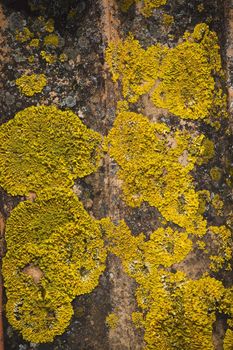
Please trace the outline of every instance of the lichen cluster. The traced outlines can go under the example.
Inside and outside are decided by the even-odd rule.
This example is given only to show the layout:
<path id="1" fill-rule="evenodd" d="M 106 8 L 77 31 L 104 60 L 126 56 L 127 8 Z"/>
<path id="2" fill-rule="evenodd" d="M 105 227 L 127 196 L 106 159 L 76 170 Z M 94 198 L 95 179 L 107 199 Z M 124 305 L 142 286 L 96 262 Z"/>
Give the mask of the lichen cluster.
<path id="1" fill-rule="evenodd" d="M 205 151 L 204 135 L 192 136 L 187 131 L 182 132 L 180 131 L 172 132 L 166 124 L 149 122 L 145 116 L 131 112 L 120 112 L 115 120 L 114 125 L 108 136 L 107 141 L 109 153 L 116 161 L 119 165 L 120 169 L 118 173 L 119 177 L 123 182 L 122 187 L 126 202 L 131 206 L 139 206 L 145 201 L 159 209 L 165 219 L 174 223 L 187 230 L 187 232 L 196 234 L 202 236 L 206 231 L 206 223 L 199 211 L 199 199 L 198 192 L 195 191 L 192 177 L 190 173 L 194 168 L 195 165 Z"/>
<path id="2" fill-rule="evenodd" d="M 45 342 L 52 341 L 55 335 L 63 333 L 73 312 L 70 303 L 75 296 L 91 292 L 98 283 L 99 276 L 105 268 L 105 251 L 99 226 L 95 220 L 90 217 L 74 194 L 65 190 L 57 190 L 53 192 L 48 190 L 34 202 L 26 201 L 19 204 L 12 212 L 7 224 L 6 237 L 8 250 L 3 265 L 3 271 L 8 300 L 7 307 L 7 318 L 14 328 L 22 332 L 24 339 L 35 342 Z"/>
<path id="3" fill-rule="evenodd" d="M 11 213 L 6 226 L 7 253 L 3 262 L 3 272 L 7 296 L 7 303 L 6 310 L 8 319 L 14 328 L 20 331 L 25 339 L 29 341 L 39 343 L 52 341 L 55 336 L 63 333 L 68 324 L 73 313 L 71 302 L 75 296 L 91 292 L 96 287 L 100 275 L 105 267 L 106 253 L 99 225 L 96 220 L 90 217 L 79 200 L 70 189 L 75 178 L 79 178 L 91 173 L 97 168 L 100 155 L 100 147 L 101 139 L 100 135 L 86 127 L 72 111 L 63 112 L 52 106 L 33 106 L 21 111 L 11 120 L 1 126 L 0 131 L 2 141 L 0 155 L 1 170 L 0 174 L 1 184 L 8 192 L 14 195 L 27 195 L 27 200 L 19 204 Z"/>
<path id="4" fill-rule="evenodd" d="M 69 111 L 62 111 L 53 106 L 32 106 L 18 113 L 13 119 L 1 126 L 0 131 L 1 144 L 0 147 L 0 185 L 13 195 L 24 195 L 31 191 L 38 193 L 43 191 L 44 188 L 61 186 L 68 187 L 72 186 L 74 179 L 83 177 L 93 172 L 97 168 L 100 157 L 100 152 L 101 136 L 97 133 L 87 128 L 73 112 Z"/>
<path id="5" fill-rule="evenodd" d="M 47 19 L 42 16 L 40 16 L 35 19 L 36 25 L 40 30 L 36 32 L 32 32 L 31 29 L 25 26 L 21 31 L 16 31 L 15 36 L 16 40 L 24 46 L 25 49 L 25 46 L 30 54 L 28 58 L 29 63 L 33 64 L 36 56 L 38 60 L 42 60 L 42 63 L 46 62 L 46 64 L 53 64 L 59 62 L 59 55 L 63 55 L 62 45 L 60 46 L 61 42 L 59 34 L 55 30 L 55 24 L 52 18 Z"/>
<path id="6" fill-rule="evenodd" d="M 137 0 L 120 0 L 119 2 L 119 6 L 122 11 L 125 12 L 135 3 L 139 3 L 140 5 L 140 10 L 142 14 L 146 17 L 148 17 L 152 15 L 154 9 L 158 8 L 167 3 L 167 0 L 141 0 L 143 1 Z"/>
<path id="7" fill-rule="evenodd" d="M 205 215 L 208 207 L 218 216 L 223 217 L 224 202 L 219 194 L 214 194 L 205 189 L 196 190 L 196 185 L 193 175 L 199 166 L 208 163 L 215 155 L 214 143 L 198 131 L 194 122 L 190 123 L 192 132 L 183 126 L 185 122 L 180 123 L 178 128 L 164 123 L 151 121 L 146 116 L 130 111 L 131 104 L 137 102 L 142 95 L 148 94 L 155 106 L 164 108 L 177 117 L 208 122 L 218 130 L 221 121 L 226 115 L 226 97 L 223 93 L 220 82 L 223 76 L 219 47 L 216 34 L 210 31 L 208 26 L 202 23 L 196 26 L 193 33 L 186 32 L 182 40 L 173 49 L 157 44 L 145 49 L 130 34 L 125 40 L 111 43 L 106 52 L 106 58 L 113 80 L 121 83 L 124 100 L 118 103 L 118 112 L 112 128 L 106 138 L 105 149 L 119 166 L 118 175 L 122 185 L 123 198 L 130 207 L 139 207 L 144 202 L 158 209 L 162 217 L 158 229 L 146 236 L 142 233 L 134 237 L 123 220 L 116 227 L 107 219 L 102 221 L 102 227 L 110 251 L 121 258 L 124 269 L 138 284 L 136 294 L 139 310 L 132 315 L 135 326 L 144 328 L 144 338 L 147 350 L 162 349 L 167 350 L 214 349 L 212 334 L 217 313 L 224 313 L 228 318 L 228 328 L 224 342 L 224 349 L 231 349 L 232 332 L 233 302 L 232 288 L 225 288 L 222 282 L 217 279 L 219 272 L 231 270 L 232 248 L 232 235 L 227 223 L 217 226 L 210 226 Z M 202 257 L 206 260 L 206 271 L 198 280 L 192 280 L 181 268 L 185 265 L 190 253 L 195 254 L 197 250 L 202 253 Z M 222 176 L 222 170 L 214 166 L 209 173 L 214 182 L 219 182 Z"/>
<path id="8" fill-rule="evenodd" d="M 19 78 L 16 80 L 16 84 L 21 92 L 25 95 L 29 97 L 33 96 L 33 95 L 41 92 L 46 85 L 47 81 L 46 76 L 43 74 L 33 74 L 31 75 L 23 75 Z"/>
<path id="9" fill-rule="evenodd" d="M 109 250 L 121 258 L 124 269 L 130 276 L 136 280 L 138 287 L 136 293 L 137 302 L 141 311 L 133 313 L 132 318 L 136 327 L 144 328 L 145 332 L 144 339 L 146 343 L 145 349 L 152 350 L 156 349 L 171 350 L 180 349 L 184 350 L 201 349 L 213 350 L 212 335 L 212 330 L 216 317 L 216 312 L 223 312 L 232 317 L 232 311 L 230 306 L 233 300 L 231 289 L 225 289 L 222 283 L 206 274 L 197 280 L 189 279 L 186 274 L 173 268 L 174 264 L 183 261 L 192 248 L 192 243 L 185 232 L 178 232 L 169 227 L 159 228 L 147 238 L 142 234 L 134 237 L 123 220 L 116 227 L 106 218 L 102 222 L 102 229 L 105 233 Z M 229 329 L 224 343 L 228 344 L 231 334 Z"/>
<path id="10" fill-rule="evenodd" d="M 222 76 L 222 68 L 217 35 L 209 29 L 208 25 L 202 23 L 197 25 L 192 33 L 186 32 L 181 43 L 177 44 L 177 46 L 169 49 L 165 46 L 158 44 L 151 46 L 145 50 L 141 47 L 139 42 L 135 39 L 131 35 L 123 41 L 116 42 L 112 42 L 106 51 L 106 59 L 113 77 L 114 81 L 120 80 L 122 84 L 122 91 L 124 98 L 131 102 L 136 102 L 140 96 L 149 92 L 152 88 L 151 99 L 156 106 L 167 109 L 175 115 L 185 119 L 203 119 L 206 121 L 212 120 L 213 121 L 226 116 L 226 96 L 217 84 L 215 79 Z"/>

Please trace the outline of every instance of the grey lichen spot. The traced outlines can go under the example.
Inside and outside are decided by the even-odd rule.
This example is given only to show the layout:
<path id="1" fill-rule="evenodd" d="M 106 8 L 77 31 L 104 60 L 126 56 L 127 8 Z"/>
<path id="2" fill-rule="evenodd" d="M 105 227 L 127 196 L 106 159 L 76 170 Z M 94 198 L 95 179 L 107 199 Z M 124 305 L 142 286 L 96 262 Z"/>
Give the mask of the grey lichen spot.
<path id="1" fill-rule="evenodd" d="M 76 98 L 70 95 L 68 96 L 67 96 L 64 102 L 65 105 L 70 108 L 74 107 L 76 104 Z"/>

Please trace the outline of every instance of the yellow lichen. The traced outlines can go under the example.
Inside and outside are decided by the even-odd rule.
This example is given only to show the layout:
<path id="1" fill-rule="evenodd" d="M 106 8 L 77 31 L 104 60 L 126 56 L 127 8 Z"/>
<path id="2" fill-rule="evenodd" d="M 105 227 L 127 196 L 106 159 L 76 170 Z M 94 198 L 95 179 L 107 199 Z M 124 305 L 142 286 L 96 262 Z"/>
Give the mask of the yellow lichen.
<path id="1" fill-rule="evenodd" d="M 210 31 L 209 27 L 206 24 L 202 23 L 197 25 L 192 33 L 186 32 L 184 36 L 183 41 L 173 48 L 169 49 L 165 46 L 157 44 L 150 47 L 146 50 L 142 48 L 138 41 L 134 39 L 131 34 L 125 41 L 119 41 L 111 43 L 106 51 L 106 59 L 114 81 L 120 80 L 122 84 L 122 88 L 123 96 L 130 102 L 136 102 L 140 96 L 148 92 L 153 88 L 151 99 L 156 106 L 168 109 L 172 113 L 182 118 L 197 119 L 203 119 L 207 122 L 213 125 L 218 119 L 226 116 L 226 96 L 220 87 L 217 87 L 215 77 L 222 77 L 222 65 L 217 36 L 215 32 Z"/>
<path id="2" fill-rule="evenodd" d="M 68 60 L 68 58 L 66 54 L 65 53 L 61 53 L 63 54 L 60 54 L 59 59 L 62 63 Z"/>
<path id="3" fill-rule="evenodd" d="M 174 22 L 174 17 L 168 14 L 164 13 L 162 19 L 162 23 L 163 23 L 165 27 L 169 28 Z"/>
<path id="4" fill-rule="evenodd" d="M 227 270 L 231 269 L 229 263 L 232 258 L 232 251 L 233 247 L 231 233 L 230 229 L 229 229 L 225 226 L 212 226 L 208 228 L 208 230 L 211 236 L 212 255 L 210 257 L 211 262 L 210 265 L 211 270 L 216 271 L 224 267 Z"/>
<path id="5" fill-rule="evenodd" d="M 34 202 L 28 201 L 22 202 L 12 211 L 6 227 L 6 237 L 8 250 L 3 263 L 3 272 L 8 301 L 7 306 L 7 317 L 14 328 L 20 331 L 26 340 L 39 343 L 52 341 L 55 336 L 63 333 L 68 324 L 73 313 L 71 302 L 75 296 L 88 293 L 94 289 L 98 283 L 99 277 L 105 267 L 106 254 L 98 223 L 85 211 L 82 204 L 72 192 L 65 189 L 56 188 L 56 191 L 45 190 Z M 35 276 L 35 271 L 40 272 L 39 277 Z"/>
<path id="6" fill-rule="evenodd" d="M 223 348 L 225 350 L 233 350 L 233 330 L 229 329 L 227 329 L 224 339 L 224 343 Z"/>
<path id="7" fill-rule="evenodd" d="M 166 108 L 176 115 L 183 118 L 198 119 L 208 119 L 214 111 L 215 117 L 219 117 L 226 113 L 226 99 L 221 89 L 216 87 L 213 73 L 221 75 L 222 70 L 221 65 L 221 59 L 219 51 L 218 40 L 215 33 L 210 31 L 207 25 L 200 24 L 195 27 L 193 34 L 187 32 L 184 37 L 184 42 L 179 44 L 174 48 L 169 50 L 167 54 L 164 58 L 160 67 L 159 74 L 160 83 L 153 92 L 152 100 L 156 106 Z"/>
<path id="8" fill-rule="evenodd" d="M 34 36 L 34 34 L 26 27 L 24 27 L 23 31 L 17 31 L 16 36 L 16 40 L 22 43 L 23 43 L 33 38 Z"/>
<path id="9" fill-rule="evenodd" d="M 123 112 L 118 114 L 113 127 L 108 136 L 107 141 L 110 155 L 116 160 L 120 167 L 118 174 L 119 178 L 123 181 L 122 187 L 126 203 L 134 207 L 140 206 L 143 201 L 147 201 L 152 206 L 156 207 L 167 221 L 171 221 L 181 227 L 185 228 L 188 232 L 203 235 L 206 231 L 206 222 L 199 213 L 199 199 L 198 194 L 195 190 L 190 172 L 194 167 L 200 155 L 202 148 L 202 143 L 205 138 L 201 135 L 193 137 L 187 132 L 183 132 L 177 131 L 173 133 L 165 124 L 159 123 L 151 123 L 142 115 L 130 112 Z"/>
<path id="10" fill-rule="evenodd" d="M 12 195 L 22 194 L 27 194 L 31 191 L 38 192 L 43 192 L 43 189 L 50 186 L 54 187 L 61 186 L 69 187 L 73 185 L 74 179 L 85 176 L 93 172 L 98 167 L 100 156 L 100 146 L 102 138 L 98 133 L 88 129 L 74 113 L 70 111 L 62 111 L 53 106 L 31 106 L 16 114 L 14 118 L 0 127 L 0 184 Z"/>
<path id="11" fill-rule="evenodd" d="M 218 194 L 215 194 L 211 202 L 213 207 L 215 208 L 217 215 L 221 215 L 222 213 L 222 209 L 224 205 L 224 204 L 221 198 Z"/>
<path id="12" fill-rule="evenodd" d="M 211 168 L 210 172 L 211 178 L 213 181 L 218 182 L 221 178 L 222 174 L 222 170 L 218 167 L 215 167 Z"/>
<path id="13" fill-rule="evenodd" d="M 58 35 L 54 34 L 50 34 L 44 37 L 44 45 L 46 46 L 53 47 L 57 47 L 59 43 L 59 39 Z"/>
<path id="14" fill-rule="evenodd" d="M 30 97 L 37 93 L 40 93 L 46 85 L 47 84 L 47 80 L 45 75 L 43 74 L 33 74 L 31 75 L 23 75 L 19 78 L 16 80 L 16 84 L 20 91 L 21 92 L 25 95 L 29 97 Z"/>
<path id="15" fill-rule="evenodd" d="M 111 313 L 106 317 L 106 321 L 105 322 L 108 327 L 112 329 L 116 328 L 119 321 L 119 318 L 117 314 L 115 313 Z"/>
<path id="16" fill-rule="evenodd" d="M 216 312 L 224 310 L 224 312 L 230 314 L 226 293 L 222 283 L 206 275 L 197 280 L 191 280 L 181 271 L 171 273 L 166 268 L 183 260 L 191 248 L 188 238 L 184 238 L 184 233 L 176 232 L 169 228 L 158 229 L 146 240 L 144 235 L 133 236 L 123 220 L 115 227 L 107 218 L 101 221 L 102 230 L 104 230 L 108 250 L 120 257 L 125 271 L 136 280 L 138 287 L 136 293 L 137 302 L 142 311 L 133 313 L 132 317 L 137 327 L 143 327 L 145 332 L 144 337 L 146 345 L 145 349 L 150 350 L 158 349 L 167 350 L 173 350 L 176 343 L 177 349 L 187 350 L 198 349 L 213 350 L 212 335 L 212 330 L 216 317 Z"/>
<path id="17" fill-rule="evenodd" d="M 37 47 L 35 48 L 39 47 L 39 39 L 32 39 L 29 44 L 30 47 Z"/>
<path id="18" fill-rule="evenodd" d="M 140 10 L 142 14 L 146 17 L 148 17 L 152 15 L 153 14 L 153 10 L 160 7 L 161 6 L 166 4 L 167 2 L 167 0 L 142 0 L 144 1 L 136 0 L 120 0 L 119 3 L 120 9 L 124 12 L 128 11 L 128 10 L 132 4 L 136 3 L 135 2 L 140 4 Z"/>
<path id="19" fill-rule="evenodd" d="M 210 202 L 210 192 L 206 190 L 201 190 L 203 191 L 198 191 L 199 205 L 199 213 L 203 215 L 206 210 L 206 204 Z"/>
<path id="20" fill-rule="evenodd" d="M 215 154 L 214 145 L 213 141 L 212 141 L 207 138 L 206 138 L 203 140 L 201 152 L 201 156 L 198 160 L 197 163 L 200 165 L 206 163 L 208 163 L 209 160 L 213 158 Z"/>
<path id="21" fill-rule="evenodd" d="M 42 58 L 49 64 L 52 64 L 56 62 L 57 58 L 56 54 L 50 54 L 45 51 L 41 51 L 41 53 L 40 53 Z"/>
<path id="22" fill-rule="evenodd" d="M 35 57 L 36 56 L 32 55 L 28 57 L 28 62 L 32 64 L 33 62 L 34 64 L 35 58 Z"/>
<path id="23" fill-rule="evenodd" d="M 140 46 L 139 41 L 135 40 L 132 35 L 129 35 L 125 41 L 121 41 L 114 43 L 110 43 L 110 44 L 106 51 L 106 61 L 112 74 L 113 81 L 122 80 L 122 90 L 124 98 L 131 102 L 136 102 L 140 96 L 148 92 L 153 87 L 155 79 L 158 77 L 158 70 L 161 63 L 161 59 L 168 49 L 159 45 L 152 46 L 145 50 Z"/>
<path id="24" fill-rule="evenodd" d="M 54 19 L 51 18 L 47 20 L 44 25 L 44 28 L 47 32 L 52 33 L 54 30 Z"/>

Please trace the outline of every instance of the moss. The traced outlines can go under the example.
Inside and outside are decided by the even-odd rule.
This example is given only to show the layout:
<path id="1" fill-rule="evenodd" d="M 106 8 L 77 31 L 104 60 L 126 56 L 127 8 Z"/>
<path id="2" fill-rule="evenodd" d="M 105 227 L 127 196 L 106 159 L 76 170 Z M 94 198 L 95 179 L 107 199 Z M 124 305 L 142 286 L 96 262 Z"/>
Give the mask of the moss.
<path id="1" fill-rule="evenodd" d="M 30 97 L 37 93 L 40 93 L 46 85 L 47 84 L 47 80 L 45 75 L 43 74 L 34 74 L 30 75 L 22 75 L 21 77 L 16 80 L 16 84 L 20 91 L 25 95 L 29 97 Z"/>
<path id="2" fill-rule="evenodd" d="M 120 167 L 118 175 L 122 182 L 122 188 L 126 202 L 133 207 L 140 206 L 143 201 L 147 202 L 158 209 L 166 220 L 174 223 L 185 229 L 190 233 L 202 235 L 206 232 L 206 222 L 199 213 L 199 199 L 198 192 L 195 192 L 193 181 L 190 172 L 194 167 L 202 153 L 202 144 L 205 139 L 203 135 L 192 137 L 188 132 L 172 131 L 165 125 L 161 123 L 151 123 L 142 115 L 130 112 L 123 112 L 118 114 L 115 120 L 114 125 L 107 138 L 107 143 L 110 156 L 114 158 Z"/>
<path id="3" fill-rule="evenodd" d="M 106 321 L 105 322 L 109 328 L 114 329 L 116 328 L 119 321 L 119 318 L 117 314 L 115 313 L 111 313 L 106 317 Z"/>
<path id="4" fill-rule="evenodd" d="M 211 167 L 210 173 L 211 179 L 216 182 L 220 181 L 222 174 L 222 170 L 218 167 L 213 167 L 212 169 Z"/>
<path id="5" fill-rule="evenodd" d="M 24 339 L 34 342 L 45 342 L 52 341 L 55 336 L 63 333 L 68 324 L 73 313 L 70 303 L 77 295 L 91 292 L 98 283 L 99 277 L 105 268 L 106 254 L 98 223 L 90 217 L 74 194 L 66 190 L 57 188 L 56 191 L 45 190 L 43 194 L 33 202 L 27 201 L 21 203 L 12 211 L 6 227 L 6 237 L 8 250 L 3 262 L 3 272 L 8 301 L 7 306 L 7 316 L 10 323 L 23 334 Z M 39 277 L 35 275 L 35 271 L 40 272 Z"/>
<path id="6" fill-rule="evenodd" d="M 59 39 L 58 35 L 54 34 L 50 34 L 44 37 L 44 45 L 50 47 L 57 47 L 59 43 Z"/>
<path id="7" fill-rule="evenodd" d="M 43 192 L 43 188 L 50 187 L 65 186 L 67 187 L 72 186 L 74 179 L 83 177 L 91 173 L 97 168 L 100 157 L 100 150 L 101 136 L 97 133 L 88 129 L 74 113 L 70 111 L 62 111 L 53 106 L 42 106 L 36 107 L 32 106 L 16 114 L 14 118 L 0 127 L 0 136 L 1 140 L 0 151 L 0 184 L 12 195 L 23 194 L 27 194 L 31 191 L 38 193 Z"/>

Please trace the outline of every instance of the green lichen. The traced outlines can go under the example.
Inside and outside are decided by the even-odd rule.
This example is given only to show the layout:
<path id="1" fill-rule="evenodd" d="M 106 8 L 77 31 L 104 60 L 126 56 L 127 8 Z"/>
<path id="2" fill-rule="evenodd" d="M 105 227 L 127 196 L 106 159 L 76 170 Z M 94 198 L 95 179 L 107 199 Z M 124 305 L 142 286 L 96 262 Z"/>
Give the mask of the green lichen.
<path id="1" fill-rule="evenodd" d="M 32 106 L 16 114 L 15 118 L 6 123 L 0 127 L 0 136 L 1 140 L 0 151 L 0 180 L 1 186 L 7 190 L 11 195 L 26 194 L 32 191 L 37 193 L 42 192 L 44 188 L 49 187 L 65 186 L 67 187 L 72 186 L 74 179 L 83 177 L 96 170 L 100 157 L 100 150 L 101 136 L 97 133 L 88 129 L 74 113 L 70 111 L 62 111 L 53 106 L 42 106 L 36 107 Z"/>
<path id="2" fill-rule="evenodd" d="M 25 95 L 29 97 L 41 92 L 46 85 L 47 84 L 47 80 L 45 75 L 43 74 L 33 74 L 31 75 L 23 75 L 19 78 L 16 80 L 16 84 L 20 91 L 21 92 Z"/>
<path id="3" fill-rule="evenodd" d="M 20 331 L 26 340 L 34 342 L 51 342 L 55 336 L 63 333 L 68 324 L 73 313 L 71 302 L 75 296 L 91 292 L 98 283 L 99 277 L 105 267 L 106 254 L 98 223 L 90 217 L 74 194 L 66 190 L 57 188 L 56 191 L 45 190 L 43 194 L 33 202 L 27 201 L 21 203 L 12 211 L 6 227 L 6 237 L 8 250 L 3 262 L 3 272 L 8 301 L 6 310 L 8 319 L 14 328 Z"/>
<path id="4" fill-rule="evenodd" d="M 158 209 L 166 220 L 174 223 L 184 228 L 189 232 L 201 235 L 206 232 L 206 222 L 199 213 L 199 201 L 198 194 L 195 190 L 190 172 L 201 157 L 203 150 L 202 144 L 205 139 L 203 135 L 193 137 L 187 132 L 172 132 L 165 124 L 149 122 L 145 116 L 130 112 L 123 112 L 118 114 L 115 120 L 113 128 L 108 135 L 107 142 L 109 153 L 116 161 L 120 167 L 118 174 L 119 178 L 123 181 L 122 186 L 125 200 L 129 205 L 134 207 L 139 206 L 145 201 Z"/>

